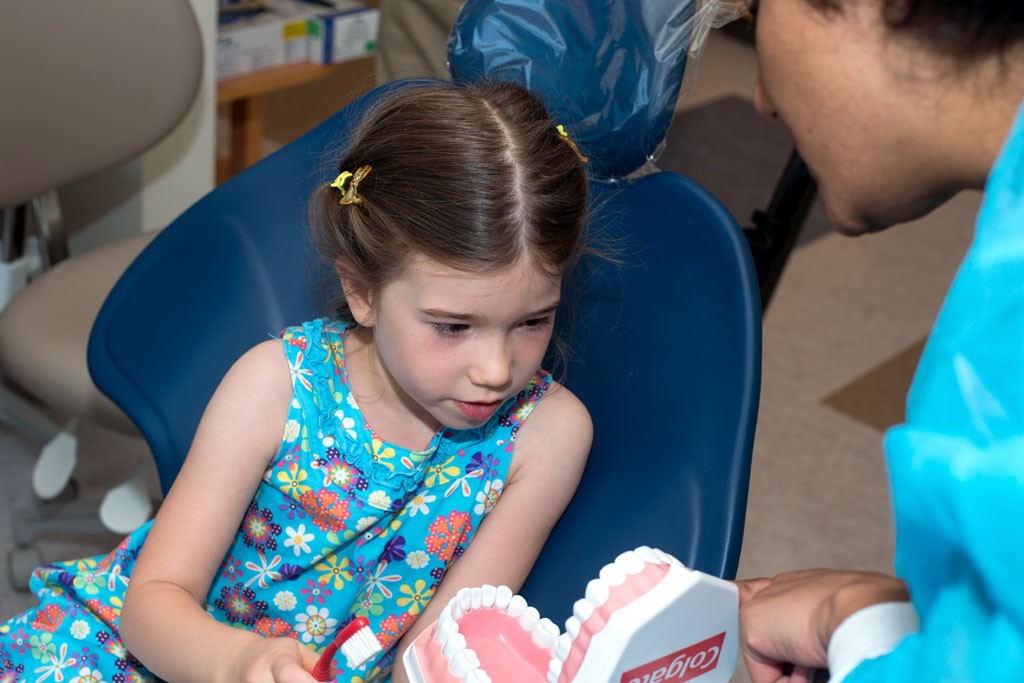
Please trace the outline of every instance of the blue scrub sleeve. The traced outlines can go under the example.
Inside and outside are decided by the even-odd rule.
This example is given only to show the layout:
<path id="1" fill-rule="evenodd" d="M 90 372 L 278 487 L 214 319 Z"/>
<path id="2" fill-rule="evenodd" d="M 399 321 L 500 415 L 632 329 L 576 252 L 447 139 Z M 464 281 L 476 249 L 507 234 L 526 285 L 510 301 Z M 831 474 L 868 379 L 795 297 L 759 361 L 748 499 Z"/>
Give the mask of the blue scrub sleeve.
<path id="1" fill-rule="evenodd" d="M 906 581 L 921 622 L 921 632 L 907 637 L 888 655 L 862 663 L 846 678 L 847 683 L 874 681 L 984 682 L 1024 681 L 1024 113 L 1022 109 L 989 179 L 974 241 L 961 266 L 927 344 L 908 399 L 907 422 L 890 430 L 885 439 L 896 529 L 896 573 Z"/>

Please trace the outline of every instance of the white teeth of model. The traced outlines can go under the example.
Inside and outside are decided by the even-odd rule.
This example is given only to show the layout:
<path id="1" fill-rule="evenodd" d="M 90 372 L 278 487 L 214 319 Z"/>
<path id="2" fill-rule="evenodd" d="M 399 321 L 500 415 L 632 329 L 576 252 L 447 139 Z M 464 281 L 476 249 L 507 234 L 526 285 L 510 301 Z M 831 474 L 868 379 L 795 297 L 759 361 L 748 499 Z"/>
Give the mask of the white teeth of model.
<path id="1" fill-rule="evenodd" d="M 482 597 L 482 606 L 489 609 L 494 607 L 497 591 L 497 587 L 490 585 L 483 585 L 481 589 Z"/>
<path id="2" fill-rule="evenodd" d="M 464 651 L 466 648 L 466 641 L 464 636 L 460 633 L 453 633 L 446 641 L 442 647 L 442 653 L 450 659 L 460 652 Z"/>
<path id="3" fill-rule="evenodd" d="M 604 604 L 610 596 L 610 590 L 607 584 L 599 579 L 593 579 L 586 585 L 585 597 L 596 606 L 600 606 Z"/>
<path id="4" fill-rule="evenodd" d="M 640 546 L 634 552 L 644 561 L 650 563 L 655 563 L 659 561 L 653 550 L 647 546 Z"/>
<path id="5" fill-rule="evenodd" d="M 467 673 L 462 679 L 462 683 L 492 683 L 491 678 L 484 672 L 480 669 L 474 669 Z"/>
<path id="6" fill-rule="evenodd" d="M 689 571 L 694 571 L 685 565 L 675 557 L 671 555 L 666 554 L 669 559 L 671 564 L 678 567 L 686 569 Z"/>
<path id="7" fill-rule="evenodd" d="M 573 615 L 582 623 L 586 622 L 590 617 L 596 608 L 594 604 L 582 597 L 573 604 Z"/>
<path id="8" fill-rule="evenodd" d="M 531 634 L 532 641 L 541 648 L 547 649 L 551 649 L 560 634 L 558 627 L 553 622 L 546 618 L 541 618 L 534 627 Z"/>
<path id="9" fill-rule="evenodd" d="M 538 622 L 540 618 L 539 610 L 531 606 L 527 606 L 519 617 L 519 623 L 521 628 L 526 631 L 531 631 Z"/>
<path id="10" fill-rule="evenodd" d="M 555 653 L 557 660 L 564 661 L 570 652 L 572 645 L 572 638 L 567 633 L 563 633 L 556 639 L 555 648 Z"/>
<path id="11" fill-rule="evenodd" d="M 562 667 L 563 666 L 562 661 L 553 658 L 550 662 L 547 677 L 548 683 L 556 683 L 561 673 Z"/>
<path id="12" fill-rule="evenodd" d="M 621 554 L 615 559 L 614 564 L 620 567 L 626 574 L 631 575 L 640 573 L 644 568 L 645 563 L 642 558 L 632 551 L 628 551 Z"/>
<path id="13" fill-rule="evenodd" d="M 439 619 L 435 639 L 442 647 L 452 635 L 459 632 L 457 623 L 449 617 L 445 620 Z"/>
<path id="14" fill-rule="evenodd" d="M 449 661 L 449 672 L 457 678 L 462 678 L 471 671 L 479 668 L 479 661 L 475 654 L 472 650 L 464 650 L 455 654 Z"/>
<path id="15" fill-rule="evenodd" d="M 526 601 L 521 595 L 515 594 L 510 600 L 508 605 L 507 612 L 511 617 L 518 618 L 528 606 Z"/>
<path id="16" fill-rule="evenodd" d="M 463 611 L 462 606 L 460 601 L 456 599 L 451 601 L 447 607 L 450 609 L 450 613 L 452 620 L 456 622 L 460 621 L 463 615 Z"/>
<path id="17" fill-rule="evenodd" d="M 500 609 L 508 609 L 510 601 L 514 595 L 513 591 L 507 586 L 503 585 L 496 588 L 495 605 Z"/>
<path id="18" fill-rule="evenodd" d="M 472 610 L 472 589 L 468 588 L 462 588 L 457 592 L 456 596 L 458 599 L 458 603 L 464 612 Z"/>
<path id="19" fill-rule="evenodd" d="M 577 617 L 570 617 L 565 621 L 566 632 L 574 641 L 579 634 L 581 626 L 581 622 L 575 618 Z"/>
<path id="20" fill-rule="evenodd" d="M 654 553 L 660 562 L 671 565 L 673 562 L 674 558 L 659 549 L 654 549 Z"/>
<path id="21" fill-rule="evenodd" d="M 599 577 L 607 586 L 618 586 L 623 584 L 627 577 L 626 573 L 622 568 L 615 564 L 610 564 L 603 566 L 599 573 Z"/>
<path id="22" fill-rule="evenodd" d="M 482 603 L 482 589 L 479 587 L 475 587 L 471 589 L 471 610 L 480 610 Z"/>

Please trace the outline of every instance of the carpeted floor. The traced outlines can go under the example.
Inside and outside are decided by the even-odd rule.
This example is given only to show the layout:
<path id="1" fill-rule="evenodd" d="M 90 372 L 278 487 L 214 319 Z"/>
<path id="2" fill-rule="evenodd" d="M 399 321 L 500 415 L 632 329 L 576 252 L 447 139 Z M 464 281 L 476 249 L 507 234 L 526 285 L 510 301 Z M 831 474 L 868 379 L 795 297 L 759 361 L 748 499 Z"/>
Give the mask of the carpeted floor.
<path id="1" fill-rule="evenodd" d="M 12 529 L 13 516 L 19 511 L 31 509 L 36 505 L 31 489 L 31 473 L 40 445 L 5 425 L 0 425 L 0 466 L 4 474 L 0 482 L 0 547 L 4 554 L 0 583 L 0 619 L 9 617 L 35 604 L 34 595 L 13 589 L 8 572 L 9 551 L 14 547 Z M 75 479 L 79 487 L 79 498 L 85 500 L 99 500 L 105 490 L 127 478 L 144 458 L 148 458 L 148 452 L 141 438 L 130 438 L 84 422 L 79 429 L 79 465 L 76 470 Z M 109 551 L 120 539 L 121 535 L 97 532 L 90 534 L 48 534 L 41 537 L 36 547 L 44 562 L 75 559 Z M 150 488 L 157 491 L 155 479 Z"/>

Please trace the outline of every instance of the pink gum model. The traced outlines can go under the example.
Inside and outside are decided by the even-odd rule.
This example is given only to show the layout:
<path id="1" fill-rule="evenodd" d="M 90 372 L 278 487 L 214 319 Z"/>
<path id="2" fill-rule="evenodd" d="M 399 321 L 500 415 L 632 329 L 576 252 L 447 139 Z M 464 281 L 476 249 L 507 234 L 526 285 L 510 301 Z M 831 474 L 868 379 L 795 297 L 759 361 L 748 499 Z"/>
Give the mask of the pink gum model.
<path id="1" fill-rule="evenodd" d="M 728 683 L 737 662 L 738 596 L 734 584 L 685 567 L 674 558 L 658 550 L 642 547 L 619 556 L 586 586 L 585 597 L 577 601 L 563 633 L 507 587 L 484 586 L 460 591 L 446 606 L 437 621 L 418 636 L 403 658 L 411 683 L 675 683 L 700 678 L 699 683 Z"/>

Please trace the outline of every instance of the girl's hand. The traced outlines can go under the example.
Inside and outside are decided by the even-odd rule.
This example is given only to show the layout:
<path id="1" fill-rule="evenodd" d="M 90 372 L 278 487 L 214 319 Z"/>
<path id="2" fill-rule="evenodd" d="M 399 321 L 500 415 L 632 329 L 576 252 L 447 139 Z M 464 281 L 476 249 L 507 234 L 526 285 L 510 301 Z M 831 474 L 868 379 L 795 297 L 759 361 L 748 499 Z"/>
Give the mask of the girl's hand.
<path id="1" fill-rule="evenodd" d="M 316 683 L 311 673 L 318 659 L 318 654 L 291 638 L 275 638 L 271 639 L 257 638 L 238 651 L 227 662 L 222 680 L 246 683 Z"/>

